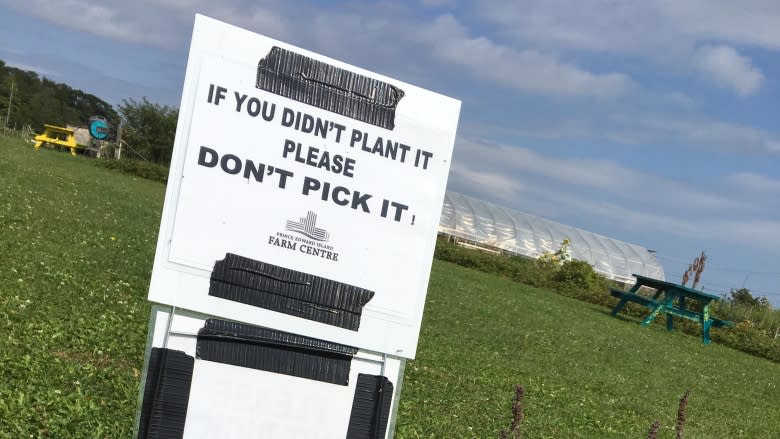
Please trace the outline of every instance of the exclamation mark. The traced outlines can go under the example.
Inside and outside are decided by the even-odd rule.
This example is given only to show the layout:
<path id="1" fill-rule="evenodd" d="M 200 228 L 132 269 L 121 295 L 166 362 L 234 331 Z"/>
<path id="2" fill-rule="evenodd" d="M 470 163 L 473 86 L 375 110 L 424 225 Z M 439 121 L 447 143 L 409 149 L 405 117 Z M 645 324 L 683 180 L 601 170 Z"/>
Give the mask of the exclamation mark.
<path id="1" fill-rule="evenodd" d="M 411 225 L 414 225 L 416 216 L 414 214 L 412 217 Z"/>

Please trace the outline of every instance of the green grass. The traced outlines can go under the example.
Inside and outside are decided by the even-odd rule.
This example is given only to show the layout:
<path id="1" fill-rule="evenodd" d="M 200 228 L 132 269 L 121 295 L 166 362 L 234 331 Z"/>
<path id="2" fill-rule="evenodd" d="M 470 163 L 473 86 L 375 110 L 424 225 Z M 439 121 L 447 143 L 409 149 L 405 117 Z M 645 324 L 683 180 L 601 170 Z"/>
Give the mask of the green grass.
<path id="1" fill-rule="evenodd" d="M 19 141 L 0 137 L 0 360 L 0 438 L 40 437 L 67 438 L 108 437 L 125 438 L 131 436 L 149 309 L 145 296 L 150 274 L 164 190 L 163 185 L 94 166 L 90 159 L 50 150 L 36 151 Z"/>
<path id="2" fill-rule="evenodd" d="M 511 421 L 511 401 L 515 384 L 526 386 L 524 438 L 643 438 L 655 417 L 663 423 L 662 437 L 672 438 L 678 398 L 687 388 L 691 389 L 685 438 L 774 438 L 780 421 L 780 365 L 717 345 L 703 346 L 697 338 L 666 332 L 663 327 L 641 328 L 636 321 L 612 318 L 604 308 L 442 262 L 435 261 L 417 360 L 407 363 L 397 430 L 397 438 L 492 438 Z M 164 189 L 164 185 L 95 166 L 92 160 L 47 150 L 36 151 L 19 141 L 0 137 L 0 404 L 0 438 L 124 438 L 131 437 L 149 310 L 146 297 Z"/>
<path id="3" fill-rule="evenodd" d="M 780 420 L 780 365 L 715 344 L 705 346 L 696 338 L 678 333 L 668 333 L 664 327 L 641 328 L 636 321 L 610 317 L 607 309 L 442 262 L 435 262 L 430 284 L 417 359 L 407 364 L 398 429 L 398 438 L 490 438 L 509 426 L 514 385 L 525 385 L 525 438 L 644 438 L 653 419 L 661 419 L 661 437 L 673 437 L 678 400 L 686 389 L 691 389 L 685 438 L 775 438 Z"/>

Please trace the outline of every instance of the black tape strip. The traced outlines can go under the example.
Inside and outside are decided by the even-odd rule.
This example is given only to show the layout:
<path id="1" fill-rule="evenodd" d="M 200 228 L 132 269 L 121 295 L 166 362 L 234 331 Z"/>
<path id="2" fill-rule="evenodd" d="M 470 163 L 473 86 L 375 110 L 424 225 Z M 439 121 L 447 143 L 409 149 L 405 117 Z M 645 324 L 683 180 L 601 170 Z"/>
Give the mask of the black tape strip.
<path id="1" fill-rule="evenodd" d="M 204 327 L 199 331 L 197 339 L 196 358 L 250 368 L 342 385 L 347 385 L 352 357 L 357 353 L 357 348 L 275 330 L 247 325 L 215 319 L 208 319 Z"/>
<path id="2" fill-rule="evenodd" d="M 373 296 L 375 292 L 354 286 L 228 253 L 224 259 L 216 262 L 211 277 L 209 295 L 275 311 L 356 331 L 359 327 L 362 309 Z"/>
<path id="3" fill-rule="evenodd" d="M 180 351 L 161 348 L 152 348 L 149 361 L 140 418 L 138 439 L 177 439 L 183 437 L 194 365 L 194 358 Z"/>
<path id="4" fill-rule="evenodd" d="M 279 47 L 274 46 L 266 57 L 260 60 L 258 66 L 256 87 L 270 92 L 377 126 L 393 130 L 395 125 L 395 112 L 398 104 L 404 95 L 403 90 L 384 82 L 337 67 Z"/>
<path id="5" fill-rule="evenodd" d="M 346 439 L 379 439 L 385 437 L 390 411 L 393 394 L 393 385 L 386 377 L 359 373 Z"/>

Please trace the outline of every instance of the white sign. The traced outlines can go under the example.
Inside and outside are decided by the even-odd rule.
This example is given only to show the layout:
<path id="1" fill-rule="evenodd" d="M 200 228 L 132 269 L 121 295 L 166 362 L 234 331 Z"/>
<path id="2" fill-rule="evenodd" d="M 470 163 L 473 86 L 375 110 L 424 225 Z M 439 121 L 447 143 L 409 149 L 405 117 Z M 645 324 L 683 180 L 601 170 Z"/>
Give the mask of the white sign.
<path id="1" fill-rule="evenodd" d="M 148 300 L 212 315 L 407 358 L 414 358 L 460 106 L 456 100 L 198 15 L 195 21 L 170 172 Z M 375 292 L 359 315 L 359 327 L 352 329 L 262 306 L 215 296 L 208 291 L 216 262 L 225 260 L 227 253 Z"/>

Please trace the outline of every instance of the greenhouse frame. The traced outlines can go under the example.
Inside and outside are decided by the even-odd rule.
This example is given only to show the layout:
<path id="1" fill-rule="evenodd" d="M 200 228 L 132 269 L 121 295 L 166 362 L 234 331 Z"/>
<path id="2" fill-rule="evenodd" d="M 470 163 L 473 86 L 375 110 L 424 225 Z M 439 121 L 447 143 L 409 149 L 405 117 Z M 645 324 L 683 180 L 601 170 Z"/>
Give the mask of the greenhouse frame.
<path id="1" fill-rule="evenodd" d="M 438 234 L 453 238 L 461 245 L 491 252 L 537 258 L 546 253 L 554 253 L 567 238 L 570 242 L 570 257 L 584 261 L 592 265 L 597 272 L 612 280 L 632 285 L 635 280 L 632 273 L 664 280 L 664 271 L 653 252 L 641 246 L 629 243 L 496 205 L 451 191 L 446 191 Z"/>

